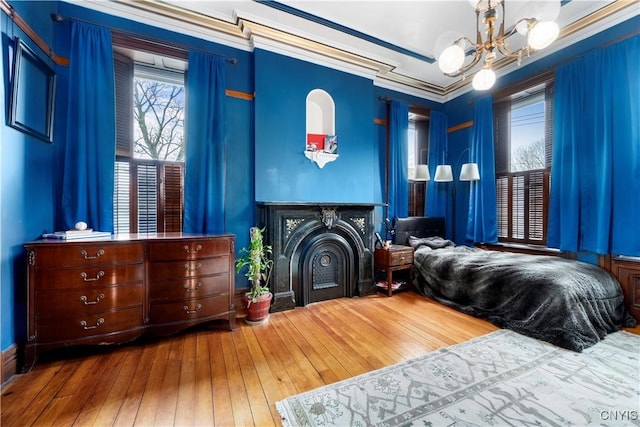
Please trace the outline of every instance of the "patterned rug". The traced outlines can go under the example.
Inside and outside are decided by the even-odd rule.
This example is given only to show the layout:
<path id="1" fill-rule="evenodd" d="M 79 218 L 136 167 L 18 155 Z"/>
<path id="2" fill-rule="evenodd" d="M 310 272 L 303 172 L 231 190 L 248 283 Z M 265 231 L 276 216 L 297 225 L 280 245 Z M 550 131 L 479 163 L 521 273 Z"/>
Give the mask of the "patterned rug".
<path id="1" fill-rule="evenodd" d="M 511 425 L 526 426 L 640 425 L 640 337 L 623 331 L 608 335 L 604 340 L 578 354 L 507 330 L 500 330 L 458 345 L 440 349 L 417 358 L 290 397 L 275 404 L 285 426 L 495 426 Z"/>

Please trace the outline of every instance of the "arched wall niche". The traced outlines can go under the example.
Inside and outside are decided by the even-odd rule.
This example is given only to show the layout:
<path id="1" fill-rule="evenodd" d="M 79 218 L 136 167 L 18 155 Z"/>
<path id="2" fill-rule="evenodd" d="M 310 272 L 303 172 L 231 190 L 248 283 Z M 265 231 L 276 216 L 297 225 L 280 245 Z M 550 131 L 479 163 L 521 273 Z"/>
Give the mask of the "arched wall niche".
<path id="1" fill-rule="evenodd" d="M 338 150 L 337 137 L 335 133 L 335 104 L 333 99 L 330 94 L 321 89 L 313 89 L 308 94 L 306 98 L 306 141 L 304 154 L 310 161 L 314 162 L 321 168 L 338 157 L 337 148 Z"/>

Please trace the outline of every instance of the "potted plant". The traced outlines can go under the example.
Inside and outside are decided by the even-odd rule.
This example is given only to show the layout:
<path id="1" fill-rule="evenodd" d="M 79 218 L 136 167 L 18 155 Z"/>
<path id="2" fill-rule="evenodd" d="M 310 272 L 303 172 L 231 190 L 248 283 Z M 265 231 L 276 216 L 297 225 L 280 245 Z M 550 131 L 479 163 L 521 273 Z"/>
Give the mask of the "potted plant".
<path id="1" fill-rule="evenodd" d="M 273 265 L 273 261 L 270 257 L 272 253 L 272 247 L 263 243 L 264 228 L 252 227 L 249 229 L 250 235 L 250 242 L 248 247 L 242 248 L 236 261 L 236 267 L 238 274 L 246 268 L 245 276 L 247 277 L 250 283 L 250 290 L 245 293 L 244 300 L 247 311 L 247 317 L 244 319 L 249 323 L 264 321 L 268 316 L 272 295 L 268 286 Z"/>

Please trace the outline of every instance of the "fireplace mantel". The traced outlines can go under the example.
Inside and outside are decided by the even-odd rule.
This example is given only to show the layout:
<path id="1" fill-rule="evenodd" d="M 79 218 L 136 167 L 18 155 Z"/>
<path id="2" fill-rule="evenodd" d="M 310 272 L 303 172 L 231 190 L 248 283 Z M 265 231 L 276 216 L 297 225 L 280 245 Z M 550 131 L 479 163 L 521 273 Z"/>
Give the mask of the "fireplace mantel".
<path id="1" fill-rule="evenodd" d="M 325 251 L 324 259 L 343 258 L 338 266 L 343 274 L 339 280 L 344 288 L 336 289 L 337 296 L 353 296 L 370 294 L 374 292 L 373 250 L 374 246 L 374 208 L 381 205 L 372 203 L 316 202 L 257 202 L 258 225 L 266 227 L 265 241 L 272 246 L 274 263 L 270 286 L 274 297 L 271 311 L 280 311 L 294 308 L 314 301 L 312 294 L 319 292 L 314 287 L 314 269 L 322 268 L 317 262 L 313 264 L 314 250 Z M 322 288 L 324 283 L 317 287 Z"/>

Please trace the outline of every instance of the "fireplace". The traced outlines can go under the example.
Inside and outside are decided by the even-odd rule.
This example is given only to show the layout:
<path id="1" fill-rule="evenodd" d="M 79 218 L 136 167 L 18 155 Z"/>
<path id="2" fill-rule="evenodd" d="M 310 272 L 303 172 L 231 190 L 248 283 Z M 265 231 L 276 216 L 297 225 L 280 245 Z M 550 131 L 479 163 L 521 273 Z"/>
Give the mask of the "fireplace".
<path id="1" fill-rule="evenodd" d="M 280 311 L 328 299 L 366 295 L 374 292 L 373 250 L 374 204 L 259 202 L 258 207 L 258 223 L 266 228 L 266 243 L 272 245 L 274 264 L 270 285 L 274 297 L 271 311 Z"/>

